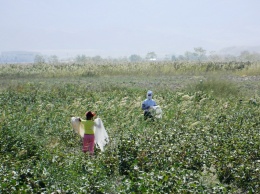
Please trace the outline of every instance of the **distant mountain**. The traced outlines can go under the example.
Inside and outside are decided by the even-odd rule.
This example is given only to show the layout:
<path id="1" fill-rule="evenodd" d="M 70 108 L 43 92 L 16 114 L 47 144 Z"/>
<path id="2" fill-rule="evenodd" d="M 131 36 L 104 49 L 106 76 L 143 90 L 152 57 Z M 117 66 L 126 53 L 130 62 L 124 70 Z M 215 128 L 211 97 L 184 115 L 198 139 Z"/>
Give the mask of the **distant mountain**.
<path id="1" fill-rule="evenodd" d="M 0 56 L 0 63 L 30 63 L 34 62 L 35 56 L 41 54 L 37 52 L 15 51 L 8 51 L 6 52 L 2 52 Z"/>
<path id="2" fill-rule="evenodd" d="M 230 55 L 239 56 L 243 51 L 247 51 L 251 53 L 260 53 L 260 46 L 255 46 L 251 47 L 247 46 L 234 46 L 232 47 L 228 47 L 221 49 L 218 53 L 222 55 Z"/>

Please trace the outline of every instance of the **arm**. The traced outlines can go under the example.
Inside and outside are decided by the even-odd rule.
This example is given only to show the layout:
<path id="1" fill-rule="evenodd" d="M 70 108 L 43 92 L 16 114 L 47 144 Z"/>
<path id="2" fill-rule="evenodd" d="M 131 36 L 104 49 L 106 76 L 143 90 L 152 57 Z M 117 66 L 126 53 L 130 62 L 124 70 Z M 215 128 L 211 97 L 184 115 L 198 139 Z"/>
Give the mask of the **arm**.
<path id="1" fill-rule="evenodd" d="M 147 106 L 143 101 L 142 106 L 142 110 L 148 110 L 150 107 L 151 106 Z"/>

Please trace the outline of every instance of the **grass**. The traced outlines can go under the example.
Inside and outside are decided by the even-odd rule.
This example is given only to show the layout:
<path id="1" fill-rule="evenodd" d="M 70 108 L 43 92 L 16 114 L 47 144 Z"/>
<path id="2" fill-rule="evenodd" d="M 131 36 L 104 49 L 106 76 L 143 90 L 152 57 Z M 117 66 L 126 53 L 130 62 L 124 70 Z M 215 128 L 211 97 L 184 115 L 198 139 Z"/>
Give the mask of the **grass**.
<path id="1" fill-rule="evenodd" d="M 247 76 L 258 76 L 260 73 L 260 68 L 258 63 L 252 63 L 249 67 L 243 68 L 241 71 L 237 72 L 237 74 L 244 77 Z"/>
<path id="2" fill-rule="evenodd" d="M 218 69 L 210 64 L 205 64 L 195 69 L 196 74 L 192 74 L 191 67 L 196 68 L 195 64 L 181 64 L 178 70 L 175 63 L 160 64 L 160 69 L 150 69 L 158 63 L 139 64 L 100 64 L 96 66 L 85 64 L 58 65 L 54 66 L 48 64 L 44 67 L 35 65 L 22 66 L 18 65 L 6 66 L 1 66 L 0 121 L 0 161 L 0 191 L 5 193 L 130 193 L 259 193 L 259 170 L 260 166 L 259 139 L 260 114 L 259 109 L 259 83 L 257 77 L 245 79 L 237 75 L 238 71 L 235 65 L 224 64 L 229 68 Z M 85 110 L 93 110 L 100 116 L 109 134 L 110 142 L 106 147 L 106 151 L 102 154 L 99 149 L 95 149 L 95 157 L 91 158 L 81 152 L 81 139 L 72 129 L 70 123 L 70 116 L 77 116 L 84 117 Z M 154 93 L 154 99 L 163 109 L 163 118 L 154 122 L 144 122 L 140 103 L 145 99 L 147 89 L 152 89 Z"/>
<path id="3" fill-rule="evenodd" d="M 234 97 L 238 98 L 245 95 L 239 88 L 235 82 L 221 79 L 217 78 L 209 78 L 209 79 L 205 81 L 201 80 L 200 81 L 199 83 L 192 84 L 188 86 L 187 90 L 192 91 L 190 92 L 202 91 L 206 93 L 212 93 L 214 96 L 222 98 Z"/>

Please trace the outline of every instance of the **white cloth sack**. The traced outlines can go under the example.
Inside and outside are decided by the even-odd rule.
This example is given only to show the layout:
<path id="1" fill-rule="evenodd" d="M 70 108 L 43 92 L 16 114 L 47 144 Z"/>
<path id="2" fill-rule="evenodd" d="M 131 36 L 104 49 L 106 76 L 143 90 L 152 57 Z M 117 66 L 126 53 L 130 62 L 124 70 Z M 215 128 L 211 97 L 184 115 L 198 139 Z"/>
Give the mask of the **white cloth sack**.
<path id="1" fill-rule="evenodd" d="M 80 121 L 79 122 L 80 117 L 71 117 L 71 121 L 72 127 L 77 134 L 78 134 L 82 137 L 84 137 L 84 131 L 83 126 Z"/>
<path id="2" fill-rule="evenodd" d="M 104 147 L 109 141 L 109 137 L 105 128 L 101 119 L 99 118 L 97 118 L 93 121 L 97 124 L 94 127 L 95 140 L 95 144 L 100 148 L 102 152 L 104 151 Z"/>
<path id="3" fill-rule="evenodd" d="M 157 118 L 161 119 L 162 117 L 162 110 L 160 106 L 151 106 L 150 109 L 150 111 L 153 117 L 154 116 L 156 118 Z"/>

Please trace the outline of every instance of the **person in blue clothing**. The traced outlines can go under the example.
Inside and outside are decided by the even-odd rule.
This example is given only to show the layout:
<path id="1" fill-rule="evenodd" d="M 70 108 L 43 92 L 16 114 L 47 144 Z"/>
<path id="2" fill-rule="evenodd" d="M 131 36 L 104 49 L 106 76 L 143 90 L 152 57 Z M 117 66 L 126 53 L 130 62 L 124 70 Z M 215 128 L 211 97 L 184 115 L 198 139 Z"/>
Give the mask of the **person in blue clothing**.
<path id="1" fill-rule="evenodd" d="M 147 99 L 145 99 L 142 103 L 142 109 L 144 112 L 144 118 L 145 120 L 149 118 L 153 120 L 153 117 L 150 111 L 150 109 L 152 106 L 156 106 L 156 102 L 152 99 L 153 93 L 153 92 L 149 90 L 147 93 Z"/>

